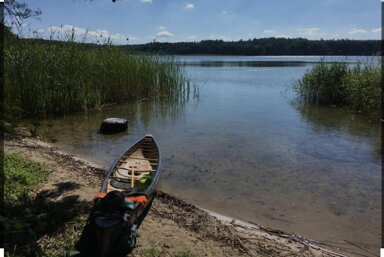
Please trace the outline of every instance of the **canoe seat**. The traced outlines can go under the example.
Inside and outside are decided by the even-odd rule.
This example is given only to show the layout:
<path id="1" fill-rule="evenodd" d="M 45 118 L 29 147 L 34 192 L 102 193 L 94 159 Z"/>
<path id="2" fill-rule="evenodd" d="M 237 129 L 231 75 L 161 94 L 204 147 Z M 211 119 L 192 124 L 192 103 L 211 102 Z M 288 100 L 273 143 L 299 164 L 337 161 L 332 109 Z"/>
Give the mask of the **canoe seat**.
<path id="1" fill-rule="evenodd" d="M 112 187 L 125 190 L 127 190 L 131 189 L 131 184 L 129 180 L 125 179 L 119 179 L 115 177 L 113 178 L 111 178 L 110 182 L 109 182 Z"/>
<path id="2" fill-rule="evenodd" d="M 141 188 L 140 187 L 139 185 L 135 185 L 135 188 L 132 188 L 131 185 L 131 179 L 121 178 L 115 177 L 111 177 L 110 182 L 109 182 L 111 186 L 112 186 L 115 188 L 122 189 L 126 191 L 127 191 L 127 193 L 131 192 L 131 191 L 135 190 L 135 192 L 144 188 L 145 187 Z M 141 192 L 140 194 L 142 194 Z"/>
<path id="3" fill-rule="evenodd" d="M 155 171 L 151 165 L 149 160 L 144 157 L 143 152 L 141 148 L 139 148 L 124 159 L 120 161 L 116 168 L 114 172 L 114 176 L 119 178 L 128 179 L 132 180 L 132 172 L 133 174 L 133 179 L 136 181 L 150 174 L 150 172 Z"/>
<path id="4" fill-rule="evenodd" d="M 130 169 L 134 168 L 137 172 L 147 171 L 152 169 L 152 167 L 149 162 L 150 161 L 145 160 L 129 159 L 128 159 L 120 165 L 119 166 L 123 168 Z"/>
<path id="5" fill-rule="evenodd" d="M 122 178 L 131 179 L 132 175 L 132 170 L 127 169 L 117 168 L 114 174 L 115 177 Z M 139 180 L 143 177 L 150 174 L 150 171 L 142 172 L 139 173 L 138 171 L 137 174 L 135 169 L 134 174 L 134 180 Z"/>

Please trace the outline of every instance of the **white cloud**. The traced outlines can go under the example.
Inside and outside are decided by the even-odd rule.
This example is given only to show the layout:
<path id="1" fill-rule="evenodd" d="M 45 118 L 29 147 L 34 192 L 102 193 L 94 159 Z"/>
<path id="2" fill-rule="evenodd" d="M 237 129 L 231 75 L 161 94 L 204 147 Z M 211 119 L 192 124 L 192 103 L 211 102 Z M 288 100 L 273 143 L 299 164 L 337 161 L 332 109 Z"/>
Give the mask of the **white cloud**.
<path id="1" fill-rule="evenodd" d="M 281 35 L 276 35 L 276 38 L 289 38 L 289 36 L 288 35 L 280 34 Z"/>
<path id="2" fill-rule="evenodd" d="M 128 38 L 123 35 L 119 33 L 116 34 L 112 34 L 112 36 L 110 33 L 109 37 L 112 39 L 121 39 L 126 38 L 124 39 Z"/>
<path id="3" fill-rule="evenodd" d="M 186 5 L 185 8 L 186 9 L 193 9 L 194 7 L 194 5 L 190 3 Z"/>
<path id="4" fill-rule="evenodd" d="M 263 33 L 267 34 L 271 34 L 276 32 L 273 30 L 265 29 L 263 32 Z"/>
<path id="5" fill-rule="evenodd" d="M 74 33 L 75 36 L 79 36 L 87 38 L 92 40 L 102 38 L 109 38 L 115 40 L 126 40 L 128 36 L 119 33 L 113 34 L 109 32 L 110 31 L 104 29 L 90 30 L 71 25 L 63 25 L 61 26 L 53 26 L 49 27 L 48 31 L 55 34 L 56 35 L 60 36 L 67 33 Z M 135 40 L 138 38 L 131 36 L 133 37 L 129 37 L 129 40 Z"/>
<path id="6" fill-rule="evenodd" d="M 380 26 L 379 28 L 373 29 L 370 31 L 375 32 L 381 32 L 382 30 L 382 29 Z"/>
<path id="7" fill-rule="evenodd" d="M 218 39 L 225 41 L 231 41 L 232 39 L 230 37 L 224 36 L 220 36 Z"/>
<path id="8" fill-rule="evenodd" d="M 361 33 L 365 33 L 368 31 L 361 29 L 353 29 L 353 30 L 348 32 L 348 34 L 356 34 Z"/>
<path id="9" fill-rule="evenodd" d="M 296 30 L 300 33 L 299 34 L 307 36 L 314 36 L 318 34 L 316 33 L 320 30 L 319 29 L 315 27 L 312 27 L 308 28 L 300 28 Z"/>
<path id="10" fill-rule="evenodd" d="M 152 0 L 140 0 L 141 2 L 146 3 L 152 3 Z"/>
<path id="11" fill-rule="evenodd" d="M 188 39 L 196 39 L 198 37 L 195 35 L 192 35 L 188 36 Z"/>
<path id="12" fill-rule="evenodd" d="M 166 30 L 166 27 L 162 26 L 159 26 L 159 30 Z"/>
<path id="13" fill-rule="evenodd" d="M 60 26 L 52 26 L 48 29 L 50 29 L 50 31 L 57 33 L 63 33 L 74 32 L 75 35 L 85 34 L 88 31 L 85 29 L 81 28 L 71 25 L 64 25 Z"/>
<path id="14" fill-rule="evenodd" d="M 171 32 L 167 31 L 161 31 L 157 33 L 156 32 L 156 36 L 157 38 L 161 38 L 174 37 L 174 36 Z"/>
<path id="15" fill-rule="evenodd" d="M 224 10 L 220 13 L 223 15 L 229 14 L 228 13 L 228 12 Z"/>

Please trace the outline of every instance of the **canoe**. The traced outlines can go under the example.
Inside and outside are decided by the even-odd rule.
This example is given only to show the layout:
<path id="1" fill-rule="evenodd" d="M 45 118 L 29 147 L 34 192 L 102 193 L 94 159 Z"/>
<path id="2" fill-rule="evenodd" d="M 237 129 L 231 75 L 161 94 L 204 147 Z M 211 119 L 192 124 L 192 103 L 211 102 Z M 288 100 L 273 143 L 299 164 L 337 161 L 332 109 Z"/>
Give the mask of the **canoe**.
<path id="1" fill-rule="evenodd" d="M 100 192 L 107 193 L 114 190 L 123 191 L 126 196 L 145 195 L 149 197 L 152 195 L 156 188 L 160 175 L 160 154 L 159 149 L 152 135 L 147 135 L 137 142 L 116 159 L 109 170 L 101 188 Z"/>
<path id="2" fill-rule="evenodd" d="M 87 256 L 112 257 L 125 256 L 135 248 L 137 230 L 150 209 L 156 193 L 156 187 L 160 177 L 160 162 L 161 158 L 159 149 L 152 135 L 147 135 L 132 146 L 122 153 L 114 162 L 111 166 L 102 185 L 100 192 L 95 197 L 93 207 L 82 234 L 75 248 L 82 254 L 79 256 Z"/>

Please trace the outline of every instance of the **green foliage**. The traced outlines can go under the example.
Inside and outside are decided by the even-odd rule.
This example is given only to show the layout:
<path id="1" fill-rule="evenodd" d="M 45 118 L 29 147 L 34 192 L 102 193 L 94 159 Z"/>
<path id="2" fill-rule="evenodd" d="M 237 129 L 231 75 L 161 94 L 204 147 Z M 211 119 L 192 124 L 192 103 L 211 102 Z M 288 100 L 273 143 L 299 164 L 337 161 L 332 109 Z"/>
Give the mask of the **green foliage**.
<path id="1" fill-rule="evenodd" d="M 4 120 L 4 123 L 1 123 L 1 130 L 7 133 L 14 133 L 14 127 L 15 127 L 20 123 L 23 110 L 19 107 L 15 106 L 12 106 L 8 104 L 3 104 L 5 103 L 1 102 L 0 105 L 4 108 L 2 114 L 2 120 Z"/>
<path id="2" fill-rule="evenodd" d="M 182 250 L 183 251 L 178 251 L 172 256 L 177 257 L 198 257 L 198 256 L 194 254 L 189 252 L 190 251 L 186 251 Z"/>
<path id="3" fill-rule="evenodd" d="M 138 45 L 133 45 L 121 46 L 124 48 L 132 51 L 147 52 L 166 54 L 176 54 L 180 55 L 187 54 L 204 54 L 227 55 L 321 55 L 373 55 L 378 54 L 381 50 L 381 40 L 349 40 L 345 39 L 339 40 L 310 40 L 302 38 L 293 38 L 291 39 L 270 37 L 272 38 L 264 38 L 244 40 L 234 41 L 212 40 L 205 40 L 198 42 L 187 42 L 165 43 L 155 42 Z"/>
<path id="4" fill-rule="evenodd" d="M 3 14 L 5 13 L 5 23 L 10 27 L 16 27 L 17 30 L 21 31 L 22 27 L 22 25 L 26 19 L 31 18 L 38 18 L 41 14 L 41 10 L 39 9 L 35 10 L 30 8 L 27 3 L 22 2 L 15 0 L 6 0 L 8 1 L 4 1 L 3 8 L 4 13 Z"/>
<path id="5" fill-rule="evenodd" d="M 140 178 L 139 183 L 143 185 L 148 185 L 151 181 L 152 177 L 151 174 L 147 174 Z"/>
<path id="6" fill-rule="evenodd" d="M 371 118 L 376 118 L 380 117 L 381 99 L 381 62 L 359 62 L 356 64 L 338 63 L 340 62 L 326 63 L 323 60 L 316 64 L 308 71 L 304 75 L 301 79 L 295 81 L 292 86 L 300 99 L 307 103 L 312 103 L 328 105 L 344 106 L 362 113 Z"/>
<path id="7" fill-rule="evenodd" d="M 98 46 L 88 44 L 76 43 L 73 32 L 65 37 L 67 42 L 48 41 L 33 39 L 6 38 L 5 51 L 5 73 L 4 96 L 6 104 L 21 107 L 24 111 L 23 116 L 34 117 L 43 117 L 68 113 L 82 110 L 86 111 L 91 108 L 98 108 L 107 103 L 119 103 L 143 99 L 160 100 L 164 99 L 176 101 L 187 98 L 190 91 L 190 83 L 185 77 L 180 67 L 176 65 L 172 58 L 165 58 L 153 56 L 132 55 L 120 48 L 109 44 Z"/>
<path id="8" fill-rule="evenodd" d="M 347 84 L 348 92 L 346 97 L 346 101 L 351 108 L 363 112 L 363 113 L 373 117 L 380 117 L 381 111 L 381 94 L 382 90 L 381 79 L 381 64 L 377 63 L 367 63 L 359 63 L 351 69 L 348 75 L 346 83 Z"/>
<path id="9" fill-rule="evenodd" d="M 6 242 L 7 249 L 6 256 L 25 256 L 26 252 L 30 251 L 30 246 L 35 245 L 36 238 L 34 233 L 32 232 L 30 223 L 26 221 L 26 216 L 30 216 L 30 209 L 25 204 L 30 198 L 28 194 L 32 190 L 41 182 L 42 182 L 48 173 L 46 169 L 39 164 L 25 158 L 20 155 L 4 153 L 1 158 L 4 158 L 4 202 L 6 218 L 4 235 L 5 234 L 7 244 Z M 36 220 L 36 216 L 32 217 Z M 10 244 L 7 242 L 13 242 Z"/>
<path id="10" fill-rule="evenodd" d="M 313 66 L 311 70 L 304 74 L 303 78 L 296 81 L 293 85 L 294 90 L 299 93 L 302 98 L 307 102 L 322 104 L 345 104 L 346 96 L 346 86 L 344 82 L 348 72 L 348 64 L 343 62 L 336 62 L 329 64 L 322 60 Z"/>
<path id="11" fill-rule="evenodd" d="M 4 186 L 4 200 L 6 204 L 19 201 L 20 198 L 25 197 L 28 192 L 42 181 L 44 180 L 48 173 L 46 169 L 39 164 L 29 160 L 17 154 L 10 154 L 4 153 L 4 177 L 5 181 Z"/>
<path id="12" fill-rule="evenodd" d="M 156 247 L 152 247 L 150 248 L 144 249 L 143 253 L 143 257 L 157 257 L 162 256 L 166 253 L 168 252 L 165 249 Z"/>
<path id="13" fill-rule="evenodd" d="M 11 123 L 11 124 L 15 126 L 18 125 L 21 119 L 22 115 L 23 109 L 17 106 L 13 106 L 6 104 L 4 104 L 4 120 Z"/>

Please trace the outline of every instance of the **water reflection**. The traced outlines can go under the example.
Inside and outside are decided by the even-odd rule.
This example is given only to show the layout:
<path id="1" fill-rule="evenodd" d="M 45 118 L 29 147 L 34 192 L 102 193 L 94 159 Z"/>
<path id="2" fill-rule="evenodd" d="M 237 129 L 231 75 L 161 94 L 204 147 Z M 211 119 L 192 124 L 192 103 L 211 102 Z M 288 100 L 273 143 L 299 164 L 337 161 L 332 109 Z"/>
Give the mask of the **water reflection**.
<path id="1" fill-rule="evenodd" d="M 184 111 L 185 105 L 189 99 L 185 99 L 180 101 L 146 101 L 136 104 L 136 112 L 140 119 L 145 129 L 148 129 L 151 119 L 155 118 L 159 118 L 169 120 L 176 120 L 180 119 Z"/>
<path id="2" fill-rule="evenodd" d="M 310 66 L 314 64 L 314 62 L 294 61 L 200 61 L 196 62 L 179 62 L 180 65 L 187 66 L 211 67 L 295 67 Z"/>
<path id="3" fill-rule="evenodd" d="M 308 104 L 295 100 L 290 101 L 291 106 L 295 108 L 302 118 L 314 132 L 319 135 L 325 135 L 329 139 L 330 135 L 332 135 L 333 145 L 323 151 L 317 151 L 318 157 L 328 159 L 335 159 L 339 161 L 366 162 L 372 162 L 371 158 L 363 158 L 366 157 L 364 153 L 359 153 L 359 151 L 366 141 L 370 141 L 368 145 L 370 148 L 371 157 L 378 159 L 382 159 L 382 148 L 380 140 L 377 140 L 380 136 L 381 131 L 380 126 L 376 121 L 369 122 L 354 112 L 343 109 L 327 106 L 321 106 L 314 104 Z M 339 155 L 346 151 L 346 146 L 339 143 L 340 139 L 346 135 L 348 135 L 350 141 L 352 140 L 359 144 L 360 142 L 360 147 L 355 149 L 356 154 L 348 153 L 347 159 L 338 158 Z M 310 143 L 312 144 L 319 145 L 316 140 Z M 323 141 L 320 136 L 318 140 Z"/>
<path id="4" fill-rule="evenodd" d="M 87 114 L 81 113 L 72 114 L 43 121 L 41 126 L 38 130 L 38 134 L 47 140 L 54 143 L 68 151 L 72 152 L 106 167 L 111 163 L 111 161 L 137 139 L 147 133 L 156 133 L 157 130 L 151 129 L 151 123 L 163 120 L 171 121 L 174 120 L 182 120 L 185 106 L 189 100 L 185 99 L 177 101 L 150 101 L 146 100 L 125 104 L 106 106 L 100 110 L 90 110 Z M 127 130 L 116 134 L 102 134 L 98 132 L 102 121 L 109 117 L 126 118 L 129 122 Z"/>

